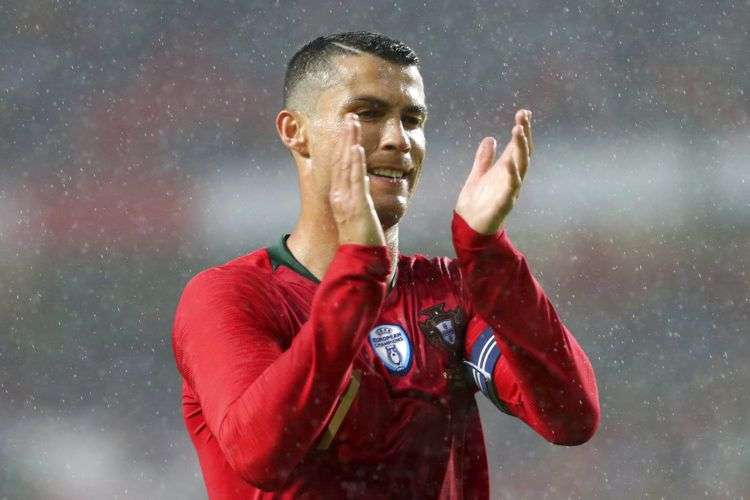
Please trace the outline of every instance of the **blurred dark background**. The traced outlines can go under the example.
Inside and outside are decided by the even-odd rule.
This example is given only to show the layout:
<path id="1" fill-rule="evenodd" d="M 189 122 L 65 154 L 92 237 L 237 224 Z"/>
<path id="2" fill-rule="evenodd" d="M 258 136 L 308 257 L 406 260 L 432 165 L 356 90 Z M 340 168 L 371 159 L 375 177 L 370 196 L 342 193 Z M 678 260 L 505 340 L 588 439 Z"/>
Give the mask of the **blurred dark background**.
<path id="1" fill-rule="evenodd" d="M 589 354 L 598 376 L 603 413 L 600 431 L 590 443 L 576 448 L 555 447 L 481 401 L 494 498 L 630 497 L 743 498 L 750 494 L 750 343 L 748 339 L 750 264 L 749 2 L 407 2 L 153 2 L 135 1 L 60 2 L 32 1 L 0 3 L 0 498 L 206 498 L 196 457 L 180 419 L 180 384 L 171 353 L 171 319 L 183 285 L 196 272 L 275 241 L 292 227 L 298 206 L 295 170 L 273 131 L 286 61 L 302 44 L 323 33 L 359 29 L 377 30 L 407 42 L 421 55 L 431 117 L 427 125 L 428 153 L 422 184 L 401 229 L 403 251 L 452 256 L 449 223 L 455 197 L 469 169 L 475 147 L 484 135 L 507 136 L 518 106 L 534 110 L 536 154 L 507 231 L 524 253 L 565 321 Z"/>

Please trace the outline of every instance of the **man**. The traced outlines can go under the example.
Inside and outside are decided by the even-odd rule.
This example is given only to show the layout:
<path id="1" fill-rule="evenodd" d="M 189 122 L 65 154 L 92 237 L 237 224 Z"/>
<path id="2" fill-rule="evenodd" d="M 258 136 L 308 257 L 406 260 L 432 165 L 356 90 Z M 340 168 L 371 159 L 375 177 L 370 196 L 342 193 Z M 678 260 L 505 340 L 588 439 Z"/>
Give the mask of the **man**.
<path id="1" fill-rule="evenodd" d="M 594 375 L 588 360 L 532 276 L 524 257 L 512 246 L 503 224 L 517 197 L 532 153 L 530 111 L 519 110 L 508 145 L 498 152 L 493 137 L 481 141 L 471 171 L 458 198 L 451 226 L 457 259 L 398 255 L 399 222 L 417 185 L 425 152 L 425 95 L 416 55 L 404 44 L 373 33 L 345 33 L 318 38 L 301 49 L 288 64 L 285 85 L 285 106 L 276 119 L 278 133 L 297 165 L 302 209 L 295 230 L 276 244 L 199 273 L 186 286 L 176 312 L 173 335 L 176 362 L 183 379 L 183 409 L 186 426 L 198 454 L 210 498 L 487 498 L 489 494 L 487 462 L 474 392 L 479 389 L 501 410 L 521 419 L 549 441 L 570 446 L 588 441 L 598 425 L 599 407 Z"/>

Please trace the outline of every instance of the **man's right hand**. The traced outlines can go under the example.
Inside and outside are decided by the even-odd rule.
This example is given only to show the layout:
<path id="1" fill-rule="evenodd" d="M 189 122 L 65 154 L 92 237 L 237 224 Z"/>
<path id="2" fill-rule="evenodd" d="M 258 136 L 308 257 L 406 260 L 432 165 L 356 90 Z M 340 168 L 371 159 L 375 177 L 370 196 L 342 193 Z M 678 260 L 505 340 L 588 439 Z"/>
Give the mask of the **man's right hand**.
<path id="1" fill-rule="evenodd" d="M 345 116 L 344 133 L 336 158 L 332 166 L 329 199 L 339 236 L 339 244 L 351 243 L 375 246 L 385 246 L 385 240 L 382 228 L 369 192 L 369 180 L 367 176 L 364 149 L 360 144 L 361 138 L 361 127 L 357 115 L 349 113 Z"/>

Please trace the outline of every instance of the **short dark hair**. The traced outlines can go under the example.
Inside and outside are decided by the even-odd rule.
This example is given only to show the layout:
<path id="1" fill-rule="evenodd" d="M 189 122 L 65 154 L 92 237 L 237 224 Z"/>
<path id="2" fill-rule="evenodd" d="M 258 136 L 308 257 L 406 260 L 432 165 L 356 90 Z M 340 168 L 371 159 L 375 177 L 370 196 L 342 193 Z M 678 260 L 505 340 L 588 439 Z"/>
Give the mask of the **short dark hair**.
<path id="1" fill-rule="evenodd" d="M 308 43 L 296 52 L 287 65 L 284 82 L 283 96 L 285 105 L 289 104 L 289 99 L 298 85 L 309 74 L 324 68 L 334 55 L 348 55 L 360 53 L 366 53 L 374 55 L 391 62 L 405 66 L 419 65 L 419 59 L 415 52 L 404 43 L 381 34 L 372 32 L 360 31 L 356 32 L 347 32 L 325 35 L 317 38 Z"/>

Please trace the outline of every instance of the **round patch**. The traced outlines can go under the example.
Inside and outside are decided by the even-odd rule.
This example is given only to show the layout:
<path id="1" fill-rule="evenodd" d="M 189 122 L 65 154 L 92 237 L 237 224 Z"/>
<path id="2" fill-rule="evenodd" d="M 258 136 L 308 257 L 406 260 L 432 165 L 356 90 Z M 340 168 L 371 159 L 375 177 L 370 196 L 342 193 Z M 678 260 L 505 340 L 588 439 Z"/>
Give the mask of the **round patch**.
<path id="1" fill-rule="evenodd" d="M 389 372 L 395 375 L 403 375 L 410 369 L 412 360 L 412 348 L 408 337 L 401 326 L 392 324 L 383 324 L 375 327 L 369 333 L 369 340 L 373 349 Z"/>

